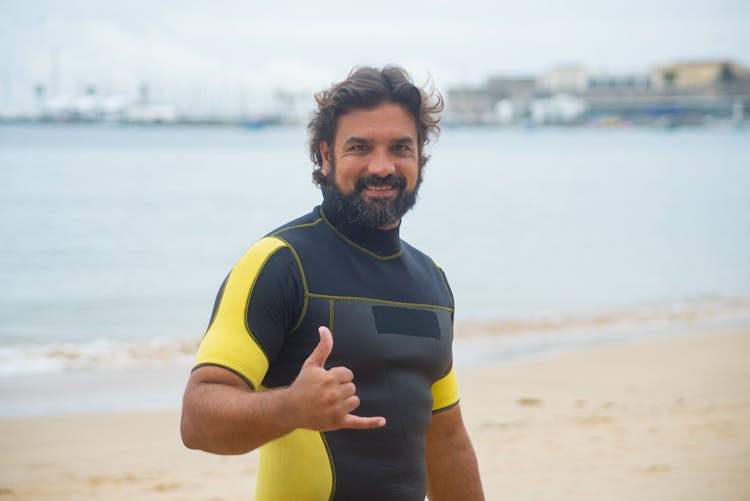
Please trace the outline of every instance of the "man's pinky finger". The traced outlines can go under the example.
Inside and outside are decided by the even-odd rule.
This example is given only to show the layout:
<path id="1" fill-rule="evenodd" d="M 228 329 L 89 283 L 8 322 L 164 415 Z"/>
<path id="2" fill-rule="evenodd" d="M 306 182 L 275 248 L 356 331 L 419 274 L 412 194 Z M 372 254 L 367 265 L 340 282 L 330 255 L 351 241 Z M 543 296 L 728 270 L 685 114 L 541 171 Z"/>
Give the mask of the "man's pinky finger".
<path id="1" fill-rule="evenodd" d="M 342 428 L 355 429 L 369 429 L 382 427 L 386 425 L 386 419 L 383 417 L 362 417 L 348 414 L 343 418 Z"/>

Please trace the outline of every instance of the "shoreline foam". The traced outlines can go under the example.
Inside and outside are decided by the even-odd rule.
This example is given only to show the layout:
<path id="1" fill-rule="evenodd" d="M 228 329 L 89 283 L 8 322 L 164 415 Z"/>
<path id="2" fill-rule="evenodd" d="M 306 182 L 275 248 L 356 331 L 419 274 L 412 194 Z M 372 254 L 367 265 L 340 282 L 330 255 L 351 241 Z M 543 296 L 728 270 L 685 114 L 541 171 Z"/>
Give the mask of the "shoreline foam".
<path id="1" fill-rule="evenodd" d="M 164 339 L 137 343 L 120 343 L 112 341 L 98 341 L 82 345 L 64 344 L 7 348 L 0 348 L 0 398 L 0 418 L 64 415 L 85 412 L 112 412 L 178 409 L 199 339 Z M 691 304 L 692 309 L 685 306 L 635 311 L 625 314 L 609 314 L 602 316 L 567 317 L 558 323 L 530 318 L 523 329 L 509 330 L 503 320 L 487 323 L 457 322 L 454 346 L 454 364 L 457 370 L 467 370 L 514 360 L 553 356 L 560 353 L 583 350 L 593 347 L 622 344 L 708 333 L 750 330 L 750 301 L 728 298 Z"/>
<path id="2" fill-rule="evenodd" d="M 750 296 L 721 296 L 687 301 L 643 306 L 626 310 L 614 310 L 584 314 L 565 314 L 543 315 L 521 318 L 498 318 L 487 320 L 458 319 L 455 328 L 456 340 L 502 336 L 522 336 L 543 338 L 547 334 L 559 337 L 569 336 L 576 338 L 575 344 L 598 344 L 600 338 L 605 341 L 612 337 L 611 332 L 647 332 L 656 335 L 660 332 L 690 332 L 750 326 Z M 0 342 L 0 386 L 3 378 L 19 375 L 62 373 L 73 371 L 118 368 L 156 367 L 168 364 L 190 364 L 201 339 L 195 336 L 186 338 L 160 338 L 127 342 L 104 339 L 96 339 L 83 343 L 54 342 L 40 343 Z M 530 350 L 524 349 L 520 356 Z"/>

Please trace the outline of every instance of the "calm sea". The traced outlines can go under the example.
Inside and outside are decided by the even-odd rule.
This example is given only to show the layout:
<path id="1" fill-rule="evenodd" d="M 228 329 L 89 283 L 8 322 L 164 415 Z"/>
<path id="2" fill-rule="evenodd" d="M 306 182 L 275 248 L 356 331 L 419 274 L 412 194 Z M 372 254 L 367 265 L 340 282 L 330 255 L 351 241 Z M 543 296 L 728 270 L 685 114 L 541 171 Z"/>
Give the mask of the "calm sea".
<path id="1" fill-rule="evenodd" d="M 319 203 L 319 193 L 310 181 L 311 164 L 306 155 L 306 134 L 302 128 L 247 130 L 241 128 L 77 126 L 2 126 L 0 134 L 0 373 L 15 375 L 26 372 L 57 370 L 81 363 L 111 365 L 121 359 L 191 354 L 207 323 L 216 290 L 233 263 L 256 238 Z M 418 205 L 404 220 L 401 237 L 428 252 L 446 270 L 457 300 L 457 322 L 496 320 L 516 326 L 542 318 L 587 318 L 605 313 L 628 316 L 628 312 L 686 312 L 750 306 L 750 130 L 570 129 L 506 130 L 484 129 L 447 129 L 433 147 Z"/>

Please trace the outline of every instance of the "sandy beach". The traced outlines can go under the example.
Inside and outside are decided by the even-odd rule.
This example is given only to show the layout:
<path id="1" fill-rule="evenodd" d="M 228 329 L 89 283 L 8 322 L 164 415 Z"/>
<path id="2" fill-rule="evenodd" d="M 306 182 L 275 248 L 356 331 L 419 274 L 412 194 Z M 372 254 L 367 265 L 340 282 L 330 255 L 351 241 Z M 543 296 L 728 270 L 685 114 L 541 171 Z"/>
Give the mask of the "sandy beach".
<path id="1" fill-rule="evenodd" d="M 459 372 L 463 413 L 478 454 L 487 500 L 733 500 L 750 501 L 750 331 L 701 334 L 582 350 L 539 358 L 510 361 Z M 213 500 L 251 499 L 257 460 L 255 452 L 241 457 L 220 457 L 184 449 L 178 436 L 179 410 L 171 411 L 99 414 L 0 420 L 0 499 Z"/>

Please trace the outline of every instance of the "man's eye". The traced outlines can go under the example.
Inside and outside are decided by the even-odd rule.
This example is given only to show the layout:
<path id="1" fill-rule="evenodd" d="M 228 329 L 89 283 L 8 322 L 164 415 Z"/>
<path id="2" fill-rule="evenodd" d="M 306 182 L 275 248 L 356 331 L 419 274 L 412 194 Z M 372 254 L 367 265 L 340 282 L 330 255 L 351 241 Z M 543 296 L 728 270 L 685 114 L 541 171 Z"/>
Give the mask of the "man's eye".
<path id="1" fill-rule="evenodd" d="M 363 144 L 355 144 L 357 145 L 352 145 L 350 148 L 351 151 L 366 151 L 367 149 L 367 145 Z"/>

